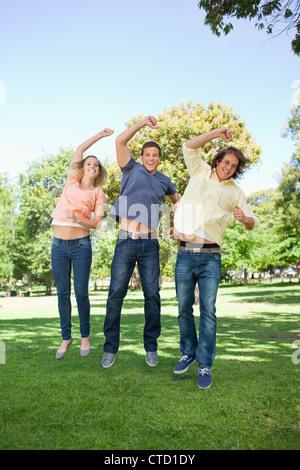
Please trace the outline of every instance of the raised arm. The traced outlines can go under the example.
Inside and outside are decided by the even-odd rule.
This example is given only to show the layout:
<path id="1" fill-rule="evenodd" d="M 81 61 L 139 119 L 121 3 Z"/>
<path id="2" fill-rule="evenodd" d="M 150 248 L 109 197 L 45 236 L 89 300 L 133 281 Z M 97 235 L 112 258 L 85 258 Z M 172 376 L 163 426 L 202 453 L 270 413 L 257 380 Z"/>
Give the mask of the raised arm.
<path id="1" fill-rule="evenodd" d="M 146 126 L 148 126 L 153 129 L 158 129 L 157 121 L 155 117 L 151 116 L 148 116 L 143 119 L 137 123 L 128 128 L 123 132 L 116 138 L 116 151 L 117 159 L 118 163 L 121 168 L 125 166 L 129 161 L 131 157 L 131 153 L 127 145 L 128 143 L 139 130 Z"/>
<path id="2" fill-rule="evenodd" d="M 95 135 L 91 137 L 78 146 L 76 150 L 73 155 L 71 163 L 75 162 L 73 161 L 78 161 L 83 159 L 83 155 L 85 151 L 102 138 L 107 137 L 113 134 L 114 131 L 110 129 L 106 128 L 101 131 Z"/>
<path id="3" fill-rule="evenodd" d="M 185 143 L 186 147 L 190 149 L 198 149 L 203 146 L 210 141 L 216 138 L 220 138 L 226 142 L 230 142 L 232 139 L 232 135 L 230 129 L 226 127 L 218 129 L 216 129 L 200 135 L 193 138 Z"/>

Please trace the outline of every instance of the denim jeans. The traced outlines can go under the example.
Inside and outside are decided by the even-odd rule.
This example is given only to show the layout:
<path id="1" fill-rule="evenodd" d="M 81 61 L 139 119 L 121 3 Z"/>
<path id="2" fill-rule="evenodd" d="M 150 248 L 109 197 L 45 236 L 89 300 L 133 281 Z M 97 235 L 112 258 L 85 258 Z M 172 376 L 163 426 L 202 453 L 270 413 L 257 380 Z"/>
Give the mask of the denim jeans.
<path id="1" fill-rule="evenodd" d="M 145 315 L 144 336 L 144 347 L 146 351 L 157 351 L 157 338 L 159 337 L 161 329 L 160 320 L 160 305 L 159 282 L 160 269 L 159 260 L 159 244 L 157 239 L 146 239 L 134 240 L 130 238 L 123 239 L 118 237 L 111 267 L 111 279 L 106 309 L 106 316 L 104 324 L 104 332 L 106 339 L 104 346 L 104 352 L 117 353 L 119 347 L 120 337 L 120 328 L 121 312 L 123 301 L 128 289 L 128 285 L 136 263 L 139 271 L 144 297 L 144 311 Z"/>
<path id="2" fill-rule="evenodd" d="M 66 240 L 53 237 L 51 256 L 52 270 L 57 290 L 59 315 L 60 315 L 60 323 L 63 341 L 71 338 L 71 269 L 73 266 L 74 288 L 77 304 L 80 323 L 80 332 L 82 338 L 88 337 L 90 333 L 90 306 L 88 290 L 89 284 L 89 277 L 92 259 L 92 253 L 90 236 L 77 239 Z"/>
<path id="3" fill-rule="evenodd" d="M 216 331 L 217 323 L 215 303 L 221 274 L 221 254 L 217 253 L 196 253 L 179 250 L 178 252 L 175 270 L 176 291 L 177 295 L 179 313 L 178 318 L 180 333 L 180 349 L 183 354 L 196 356 L 196 360 L 200 366 L 211 366 L 214 360 L 216 352 Z M 199 340 L 197 336 L 195 322 L 193 311 L 193 306 L 195 299 L 194 291 L 197 281 L 199 289 L 199 303 L 200 315 Z"/>

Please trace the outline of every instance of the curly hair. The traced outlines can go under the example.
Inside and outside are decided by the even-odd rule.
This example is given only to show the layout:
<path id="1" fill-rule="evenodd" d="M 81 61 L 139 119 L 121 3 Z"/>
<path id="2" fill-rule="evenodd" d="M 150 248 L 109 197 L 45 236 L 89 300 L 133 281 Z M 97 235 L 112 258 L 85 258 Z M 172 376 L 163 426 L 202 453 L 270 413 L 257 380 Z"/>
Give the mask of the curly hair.
<path id="1" fill-rule="evenodd" d="M 235 179 L 243 172 L 246 167 L 247 164 L 250 163 L 250 160 L 244 156 L 244 154 L 238 149 L 232 146 L 228 146 L 230 147 L 225 147 L 219 150 L 216 155 L 212 159 L 210 164 L 212 168 L 216 168 L 218 162 L 219 162 L 223 159 L 226 154 L 232 154 L 238 158 L 239 162 L 235 172 L 232 176 L 233 179 Z"/>
<path id="2" fill-rule="evenodd" d="M 82 170 L 86 159 L 92 157 L 96 159 L 98 163 L 100 172 L 98 176 L 95 179 L 93 184 L 95 188 L 99 187 L 106 183 L 108 177 L 107 172 L 106 170 L 97 157 L 93 155 L 90 155 L 79 161 L 74 161 L 71 165 L 69 172 L 70 175 L 74 176 L 80 181 L 82 178 Z"/>

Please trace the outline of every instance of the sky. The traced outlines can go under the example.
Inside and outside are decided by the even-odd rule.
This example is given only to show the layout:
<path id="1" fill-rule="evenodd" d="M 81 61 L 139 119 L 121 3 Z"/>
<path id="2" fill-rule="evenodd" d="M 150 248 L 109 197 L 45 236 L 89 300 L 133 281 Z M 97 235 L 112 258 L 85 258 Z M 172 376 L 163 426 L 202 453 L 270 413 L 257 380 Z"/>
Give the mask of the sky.
<path id="1" fill-rule="evenodd" d="M 93 146 L 93 152 L 101 159 L 115 160 L 115 137 L 126 128 L 125 121 L 136 115 L 156 115 L 172 106 L 191 100 L 196 104 L 199 100 L 206 106 L 212 101 L 230 106 L 243 120 L 262 150 L 262 164 L 249 170 L 239 184 L 247 195 L 259 190 L 277 187 L 279 174 L 283 164 L 288 162 L 294 150 L 294 144 L 290 138 L 283 138 L 280 131 L 290 114 L 290 107 L 300 89 L 300 59 L 291 52 L 291 38 L 284 33 L 273 38 L 255 28 L 254 23 L 245 20 L 233 21 L 234 29 L 228 36 L 216 37 L 204 23 L 204 14 L 197 6 L 198 0 L 150 0 L 146 2 L 139 0 L 53 0 L 49 2 L 34 0 L 12 0 L 1 4 L 0 29 L 0 140 L 1 172 L 8 172 L 11 178 L 26 169 L 29 163 L 46 155 L 58 153 L 60 148 L 75 147 L 107 126 L 115 130 L 114 136 L 100 141 Z"/>

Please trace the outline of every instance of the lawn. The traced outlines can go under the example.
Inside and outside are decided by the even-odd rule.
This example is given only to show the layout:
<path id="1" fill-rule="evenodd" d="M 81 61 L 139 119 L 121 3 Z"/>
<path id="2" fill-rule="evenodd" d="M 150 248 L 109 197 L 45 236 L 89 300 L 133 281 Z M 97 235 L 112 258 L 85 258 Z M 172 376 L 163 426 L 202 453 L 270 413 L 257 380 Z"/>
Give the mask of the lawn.
<path id="1" fill-rule="evenodd" d="M 73 343 L 64 359 L 59 361 L 55 359 L 55 352 L 60 342 L 60 336 L 56 298 L 43 296 L 0 298 L 0 338 L 6 345 L 5 364 L 0 364 L 1 449 L 51 449 L 148 450 L 188 450 L 275 449 L 300 450 L 299 391 L 300 354 L 293 342 L 300 339 L 299 310 L 300 284 L 274 283 L 241 287 L 220 286 L 217 307 L 218 322 L 217 355 L 212 371 L 213 384 L 210 389 L 200 391 L 197 386 L 197 364 L 192 365 L 185 374 L 178 376 L 172 372 L 180 356 L 177 317 L 177 304 L 174 287 L 162 288 L 162 332 L 159 342 L 159 364 L 154 369 L 147 366 L 142 342 L 143 322 L 143 298 L 141 292 L 129 292 L 124 303 L 121 324 L 121 346 L 114 365 L 109 369 L 102 369 L 103 328 L 107 288 L 90 292 L 92 310 L 91 325 L 92 353 L 85 359 L 79 355 L 80 339 L 75 301 L 73 312 Z"/>

